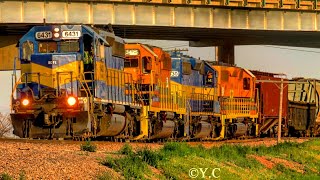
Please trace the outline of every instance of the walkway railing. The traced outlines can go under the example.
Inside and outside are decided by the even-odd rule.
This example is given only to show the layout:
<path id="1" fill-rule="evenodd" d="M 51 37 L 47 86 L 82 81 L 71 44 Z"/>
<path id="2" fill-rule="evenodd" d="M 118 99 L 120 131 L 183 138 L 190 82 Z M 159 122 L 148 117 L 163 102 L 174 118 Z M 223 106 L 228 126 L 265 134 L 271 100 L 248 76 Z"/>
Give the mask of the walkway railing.
<path id="1" fill-rule="evenodd" d="M 244 117 L 257 114 L 257 105 L 254 99 L 246 98 L 223 98 L 220 100 L 221 110 L 221 114 L 228 115 L 237 115 L 243 117 Z"/>

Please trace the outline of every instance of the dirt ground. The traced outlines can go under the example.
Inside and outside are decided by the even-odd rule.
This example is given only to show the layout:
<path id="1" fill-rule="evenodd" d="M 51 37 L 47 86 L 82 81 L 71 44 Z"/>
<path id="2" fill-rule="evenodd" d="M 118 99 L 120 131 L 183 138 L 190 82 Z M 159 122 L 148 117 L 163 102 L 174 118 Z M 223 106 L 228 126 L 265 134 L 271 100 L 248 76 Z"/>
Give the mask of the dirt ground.
<path id="1" fill-rule="evenodd" d="M 23 142 L 16 140 L 0 140 L 0 174 L 7 173 L 15 178 L 19 178 L 19 175 L 23 170 L 27 179 L 95 179 L 96 176 L 104 172 L 116 173 L 112 170 L 100 164 L 100 161 L 106 157 L 106 154 L 118 151 L 124 143 L 100 142 L 92 142 L 97 145 L 97 152 L 85 152 L 80 150 L 80 145 L 84 142 L 47 141 L 30 141 Z M 139 148 L 151 146 L 140 143 L 131 143 L 133 148 Z M 153 144 L 151 148 L 156 149 L 162 145 Z"/>
<path id="2" fill-rule="evenodd" d="M 11 176 L 17 179 L 23 171 L 27 179 L 96 179 L 97 175 L 106 172 L 119 176 L 116 172 L 100 164 L 101 160 L 105 158 L 106 155 L 120 150 L 125 143 L 107 142 L 91 142 L 97 146 L 97 152 L 85 152 L 80 150 L 80 146 L 84 142 L 64 141 L 55 140 L 51 141 L 41 140 L 12 140 L 0 139 L 0 174 L 7 173 Z M 148 147 L 154 150 L 161 148 L 164 143 L 129 143 L 134 149 Z M 247 145 L 254 146 L 263 144 L 267 146 L 275 145 L 278 142 L 274 139 L 265 141 L 260 140 L 250 141 L 245 141 L 240 144 Z M 189 142 L 190 146 L 202 144 L 208 148 L 221 145 L 225 143 L 239 144 L 239 141 L 229 141 L 225 142 Z M 304 142 L 308 139 L 293 139 L 292 141 Z M 278 160 L 271 160 L 270 164 L 276 162 L 273 162 Z"/>

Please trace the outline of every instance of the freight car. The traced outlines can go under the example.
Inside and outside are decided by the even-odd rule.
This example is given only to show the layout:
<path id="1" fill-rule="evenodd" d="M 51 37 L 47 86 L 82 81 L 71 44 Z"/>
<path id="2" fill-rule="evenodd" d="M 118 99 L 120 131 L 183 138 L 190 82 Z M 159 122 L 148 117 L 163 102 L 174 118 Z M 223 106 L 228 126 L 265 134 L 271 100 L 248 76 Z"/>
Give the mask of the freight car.
<path id="1" fill-rule="evenodd" d="M 319 120 L 316 119 L 319 117 L 319 86 L 320 84 L 314 79 L 295 78 L 291 80 L 299 83 L 289 83 L 288 104 L 289 104 L 288 111 L 288 118 L 289 136 L 314 136 L 319 134 Z"/>
<path id="2" fill-rule="evenodd" d="M 280 82 L 282 77 L 286 82 L 287 80 L 284 74 L 280 74 L 257 71 L 250 70 L 256 76 L 257 80 L 266 80 L 271 82 L 256 82 L 256 93 L 258 98 L 259 106 L 259 120 L 258 120 L 260 136 L 276 137 L 277 136 L 279 117 L 280 88 L 279 84 L 270 81 L 276 81 Z M 283 87 L 282 106 L 282 136 L 287 136 L 288 134 L 288 83 L 284 83 Z"/>

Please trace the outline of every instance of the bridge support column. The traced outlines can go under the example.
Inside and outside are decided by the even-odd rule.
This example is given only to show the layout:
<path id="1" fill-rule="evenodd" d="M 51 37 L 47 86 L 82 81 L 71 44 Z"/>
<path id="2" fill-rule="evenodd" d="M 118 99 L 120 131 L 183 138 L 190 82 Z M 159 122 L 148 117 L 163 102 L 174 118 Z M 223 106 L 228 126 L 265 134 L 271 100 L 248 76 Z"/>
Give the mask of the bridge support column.
<path id="1" fill-rule="evenodd" d="M 13 35 L 11 36 L 0 36 L 0 71 L 12 70 L 13 68 L 14 61 L 15 57 L 18 57 L 18 48 L 16 47 L 18 40 L 22 37 L 18 35 L 17 36 Z M 20 62 L 15 62 L 18 64 L 16 64 L 18 69 L 20 68 Z"/>
<path id="2" fill-rule="evenodd" d="M 230 64 L 235 64 L 235 56 L 234 54 L 235 48 L 234 44 L 230 43 L 225 43 L 221 46 L 216 46 L 215 50 L 216 60 L 217 61 Z"/>

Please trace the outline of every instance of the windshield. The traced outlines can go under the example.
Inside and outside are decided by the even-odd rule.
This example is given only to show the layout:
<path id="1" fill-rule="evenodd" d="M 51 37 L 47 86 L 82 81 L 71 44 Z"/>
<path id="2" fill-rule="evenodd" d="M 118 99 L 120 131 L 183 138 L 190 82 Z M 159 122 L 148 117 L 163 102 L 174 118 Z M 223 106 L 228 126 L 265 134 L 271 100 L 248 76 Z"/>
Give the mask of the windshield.
<path id="1" fill-rule="evenodd" d="M 79 42 L 77 41 L 61 41 L 60 44 L 60 51 L 63 52 L 78 52 L 80 49 Z"/>
<path id="2" fill-rule="evenodd" d="M 138 59 L 136 58 L 131 58 L 133 59 L 126 58 L 124 63 L 124 67 L 138 67 Z"/>
<path id="3" fill-rule="evenodd" d="M 39 42 L 39 53 L 53 53 L 57 52 L 57 42 L 51 41 L 47 41 L 49 42 Z"/>

